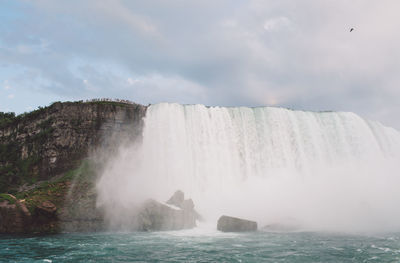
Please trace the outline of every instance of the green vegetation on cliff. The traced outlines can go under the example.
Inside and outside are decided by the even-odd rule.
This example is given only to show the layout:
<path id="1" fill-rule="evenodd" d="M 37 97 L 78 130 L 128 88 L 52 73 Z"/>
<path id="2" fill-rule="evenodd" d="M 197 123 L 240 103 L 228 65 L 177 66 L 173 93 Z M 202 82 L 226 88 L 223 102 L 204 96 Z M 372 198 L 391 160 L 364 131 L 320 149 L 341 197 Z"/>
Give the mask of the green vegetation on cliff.
<path id="1" fill-rule="evenodd" d="M 3 192 L 11 190 L 14 187 L 23 183 L 34 183 L 37 179 L 34 173 L 31 172 L 33 166 L 37 164 L 40 160 L 40 156 L 34 155 L 30 156 L 25 159 L 21 159 L 18 153 L 19 149 L 15 142 L 11 142 L 6 144 L 0 144 L 0 160 L 7 160 L 6 164 L 0 167 L 0 192 Z"/>
<path id="2" fill-rule="evenodd" d="M 6 201 L 10 204 L 14 204 L 15 202 L 15 200 L 8 194 L 0 193 L 0 202 Z"/>
<path id="3" fill-rule="evenodd" d="M 14 197 L 6 193 L 0 193 L 0 202 L 6 202 L 5 204 L 12 205 L 16 204 L 18 205 L 7 209 L 14 209 L 10 214 L 10 210 L 3 210 L 0 206 L 0 216 L 6 217 L 23 214 L 22 225 L 18 225 L 19 231 L 33 233 L 56 233 L 63 230 L 63 224 L 77 220 L 81 220 L 88 216 L 89 213 L 92 218 L 96 213 L 95 208 L 96 196 L 94 191 L 96 175 L 96 171 L 94 162 L 89 160 L 83 160 L 80 166 L 65 173 L 61 176 L 48 181 L 44 181 L 38 182 L 32 185 L 26 190 L 20 191 L 13 193 Z M 0 222 L 0 230 L 4 228 L 3 222 Z M 13 221 L 7 217 L 7 221 Z"/>
<path id="4" fill-rule="evenodd" d="M 0 129 L 7 127 L 11 125 L 16 125 L 24 119 L 30 118 L 34 118 L 45 111 L 45 110 L 49 108 L 57 102 L 53 102 L 50 106 L 44 107 L 37 107 L 39 108 L 30 112 L 25 112 L 21 114 L 17 115 L 13 112 L 0 112 Z"/>
<path id="5" fill-rule="evenodd" d="M 38 206 L 45 201 L 50 201 L 58 207 L 63 207 L 67 195 L 72 199 L 86 193 L 81 193 L 75 189 L 77 189 L 85 191 L 94 186 L 95 177 L 96 175 L 94 163 L 88 160 L 83 160 L 80 166 L 67 172 L 59 178 L 52 180 L 42 182 L 36 185 L 33 189 L 14 193 L 17 199 L 24 199 L 28 208 L 31 212 Z M 75 191 L 74 195 L 69 194 L 69 191 Z"/>
<path id="6" fill-rule="evenodd" d="M 11 113 L 0 112 L 0 128 L 3 127 L 4 127 L 13 122 L 15 118 L 15 113 L 11 112 Z"/>

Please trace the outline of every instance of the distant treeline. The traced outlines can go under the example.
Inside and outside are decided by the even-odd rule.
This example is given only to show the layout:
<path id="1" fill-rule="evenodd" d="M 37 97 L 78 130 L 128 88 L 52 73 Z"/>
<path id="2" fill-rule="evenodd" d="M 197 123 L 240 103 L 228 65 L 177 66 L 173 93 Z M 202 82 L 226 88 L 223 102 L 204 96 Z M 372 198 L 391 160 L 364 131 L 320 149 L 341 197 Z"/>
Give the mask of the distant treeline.
<path id="1" fill-rule="evenodd" d="M 6 126 L 8 124 L 12 122 L 15 118 L 15 114 L 14 112 L 10 112 L 4 113 L 5 112 L 0 112 L 0 127 Z"/>
<path id="2" fill-rule="evenodd" d="M 111 102 L 127 104 L 137 104 L 134 102 L 129 100 L 123 99 L 100 98 L 94 98 L 96 99 L 90 99 L 84 100 L 74 101 L 74 103 L 86 103 Z M 4 112 L 0 111 L 0 119 L 12 119 L 17 116 L 16 115 L 14 112 Z M 61 101 L 51 102 L 50 106 L 54 104 L 55 103 L 62 103 Z M 38 109 L 34 110 L 34 111 L 43 109 L 48 107 L 43 107 L 39 106 Z M 30 112 L 25 112 L 21 114 L 24 115 Z M 66 103 L 69 102 L 71 101 L 66 101 Z"/>
<path id="3" fill-rule="evenodd" d="M 18 115 L 17 115 L 13 112 L 1 112 L 0 110 L 0 128 L 2 128 L 13 122 L 23 118 L 29 115 L 29 116 L 33 116 L 48 108 L 52 105 L 56 103 L 63 103 L 59 101 L 50 104 L 50 106 L 42 107 L 40 106 L 36 109 L 30 112 L 25 112 Z M 73 102 L 71 103 L 97 103 L 104 104 L 102 103 L 109 104 L 128 104 L 132 105 L 136 103 L 134 102 L 129 100 L 121 99 L 99 98 L 94 98 L 96 99 L 81 100 Z M 68 100 L 67 102 L 64 103 L 68 103 Z"/>

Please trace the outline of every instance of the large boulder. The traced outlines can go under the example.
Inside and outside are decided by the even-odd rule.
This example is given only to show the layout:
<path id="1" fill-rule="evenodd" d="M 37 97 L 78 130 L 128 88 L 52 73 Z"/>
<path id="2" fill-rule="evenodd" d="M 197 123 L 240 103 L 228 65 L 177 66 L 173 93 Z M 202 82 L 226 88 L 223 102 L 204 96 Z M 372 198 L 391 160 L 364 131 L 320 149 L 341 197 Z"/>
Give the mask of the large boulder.
<path id="1" fill-rule="evenodd" d="M 173 195 L 166 203 L 172 205 L 182 208 L 183 204 L 185 200 L 184 198 L 184 194 L 181 190 L 177 190 Z"/>
<path id="2" fill-rule="evenodd" d="M 257 223 L 253 221 L 222 215 L 219 219 L 217 223 L 217 230 L 224 232 L 242 232 L 257 231 Z"/>
<path id="3" fill-rule="evenodd" d="M 178 230 L 194 228 L 196 226 L 196 222 L 200 217 L 198 213 L 194 209 L 194 202 L 190 199 L 184 200 L 184 193 L 181 191 L 177 191 L 165 204 L 151 199 L 147 200 L 140 208 L 137 218 L 137 229 L 141 231 L 155 231 Z"/>

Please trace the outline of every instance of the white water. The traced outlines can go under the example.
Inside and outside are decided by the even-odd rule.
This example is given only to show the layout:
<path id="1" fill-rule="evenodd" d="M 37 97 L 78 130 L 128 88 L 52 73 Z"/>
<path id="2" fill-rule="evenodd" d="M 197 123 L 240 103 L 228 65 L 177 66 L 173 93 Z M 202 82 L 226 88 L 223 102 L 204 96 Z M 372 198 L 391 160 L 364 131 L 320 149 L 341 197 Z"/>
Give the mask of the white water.
<path id="1" fill-rule="evenodd" d="M 164 202 L 177 188 L 183 190 L 188 197 L 192 197 L 198 210 L 212 223 L 223 213 L 257 220 L 261 227 L 265 224 L 294 222 L 308 228 L 323 230 L 346 231 L 387 231 L 400 230 L 400 213 L 397 208 L 400 201 L 399 185 L 400 132 L 375 122 L 366 121 L 353 113 L 331 112 L 314 113 L 267 107 L 245 108 L 206 107 L 202 105 L 185 105 L 161 103 L 149 107 L 145 118 L 142 143 L 129 145 L 120 150 L 120 155 L 112 157 L 98 183 L 99 196 L 98 203 L 105 208 L 112 225 L 129 226 L 132 207 L 140 201 L 150 196 Z"/>

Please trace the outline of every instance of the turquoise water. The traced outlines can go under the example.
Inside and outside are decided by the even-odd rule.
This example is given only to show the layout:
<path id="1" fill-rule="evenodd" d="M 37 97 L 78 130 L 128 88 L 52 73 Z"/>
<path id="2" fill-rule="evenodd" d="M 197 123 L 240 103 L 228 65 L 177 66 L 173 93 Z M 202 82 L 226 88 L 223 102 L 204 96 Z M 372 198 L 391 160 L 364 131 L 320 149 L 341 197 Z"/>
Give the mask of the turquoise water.
<path id="1" fill-rule="evenodd" d="M 57 235 L 28 237 L 0 236 L 0 262 L 7 262 L 400 262 L 400 234 L 367 236 L 317 233 L 304 232 L 296 233 L 273 233 L 263 232 L 239 234 L 228 234 L 213 232 L 202 233 L 198 231 L 177 231 L 175 232 L 138 233 L 107 233 L 85 234 L 63 234 Z"/>

